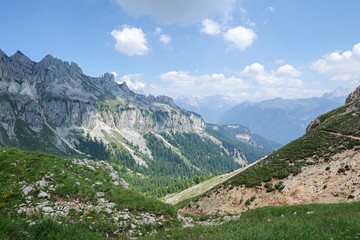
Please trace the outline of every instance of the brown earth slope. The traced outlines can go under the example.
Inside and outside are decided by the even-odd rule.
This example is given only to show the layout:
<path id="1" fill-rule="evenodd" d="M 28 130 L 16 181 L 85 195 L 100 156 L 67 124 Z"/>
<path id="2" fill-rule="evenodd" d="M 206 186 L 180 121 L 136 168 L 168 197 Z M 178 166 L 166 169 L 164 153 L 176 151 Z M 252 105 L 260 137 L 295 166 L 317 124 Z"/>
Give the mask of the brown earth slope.
<path id="1" fill-rule="evenodd" d="M 360 91 L 356 90 L 350 96 L 344 106 L 320 116 L 309 125 L 307 133 L 301 138 L 292 142 L 283 148 L 268 157 L 236 175 L 227 181 L 196 197 L 191 199 L 178 210 L 180 214 L 188 213 L 197 214 L 236 214 L 254 208 L 266 206 L 289 205 L 317 203 L 332 203 L 360 201 Z"/>

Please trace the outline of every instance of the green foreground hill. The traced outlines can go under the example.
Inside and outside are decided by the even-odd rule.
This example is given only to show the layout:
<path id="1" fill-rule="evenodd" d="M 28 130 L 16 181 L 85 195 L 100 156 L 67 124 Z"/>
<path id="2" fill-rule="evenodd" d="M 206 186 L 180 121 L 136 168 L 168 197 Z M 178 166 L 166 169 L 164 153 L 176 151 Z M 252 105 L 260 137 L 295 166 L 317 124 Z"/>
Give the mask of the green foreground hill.
<path id="1" fill-rule="evenodd" d="M 91 239 L 103 236 L 121 236 L 125 234 L 136 236 L 149 233 L 176 223 L 176 212 L 174 208 L 155 199 L 146 197 L 136 192 L 127 189 L 125 185 L 110 165 L 102 161 L 95 162 L 88 160 L 66 159 L 38 152 L 27 152 L 12 148 L 1 148 L 0 154 L 0 239 L 59 239 L 63 237 L 63 239 Z"/>

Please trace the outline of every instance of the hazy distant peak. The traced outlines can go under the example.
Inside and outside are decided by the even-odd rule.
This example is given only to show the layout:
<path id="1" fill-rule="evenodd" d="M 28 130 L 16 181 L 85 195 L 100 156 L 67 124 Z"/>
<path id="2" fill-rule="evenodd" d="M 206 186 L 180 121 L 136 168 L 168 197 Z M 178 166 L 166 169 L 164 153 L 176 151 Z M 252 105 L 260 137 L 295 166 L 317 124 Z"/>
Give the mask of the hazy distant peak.
<path id="1" fill-rule="evenodd" d="M 350 90 L 346 88 L 342 87 L 339 87 L 337 88 L 331 92 L 327 93 L 324 93 L 322 97 L 323 98 L 329 99 L 341 97 L 348 96 L 350 92 Z"/>

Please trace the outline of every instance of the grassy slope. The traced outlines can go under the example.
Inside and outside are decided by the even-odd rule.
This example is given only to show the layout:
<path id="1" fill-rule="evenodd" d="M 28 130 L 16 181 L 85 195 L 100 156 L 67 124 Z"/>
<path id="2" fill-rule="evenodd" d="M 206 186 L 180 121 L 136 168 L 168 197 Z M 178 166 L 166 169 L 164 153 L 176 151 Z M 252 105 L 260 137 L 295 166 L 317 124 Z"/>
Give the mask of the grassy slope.
<path id="1" fill-rule="evenodd" d="M 264 182 L 271 180 L 271 178 L 282 178 L 286 177 L 290 174 L 297 174 L 305 164 L 313 164 L 313 162 L 307 162 L 306 159 L 311 157 L 316 160 L 322 157 L 328 159 L 336 153 L 348 149 L 352 149 L 355 145 L 360 145 L 360 141 L 346 137 L 333 135 L 324 131 L 336 132 L 346 135 L 353 135 L 358 136 L 360 131 L 360 102 L 354 102 L 319 116 L 320 124 L 312 129 L 304 136 L 290 143 L 274 153 L 260 163 L 229 180 L 229 184 L 239 185 L 243 184 L 249 187 L 256 185 L 260 185 Z"/>
<path id="2" fill-rule="evenodd" d="M 38 152 L 27 152 L 12 148 L 2 148 L 0 151 L 0 226 L 5 226 L 0 229 L 0 238 L 9 239 L 39 239 L 38 231 L 45 231 L 46 234 L 55 234 L 56 231 L 68 231 L 81 234 L 86 234 L 91 224 L 94 232 L 106 234 L 110 234 L 116 230 L 112 217 L 105 212 L 94 213 L 96 212 L 69 214 L 67 218 L 60 217 L 55 221 L 63 221 L 63 226 L 55 226 L 52 220 L 45 218 L 42 213 L 32 215 L 18 214 L 17 210 L 20 204 L 31 205 L 35 206 L 43 201 L 36 196 L 40 191 L 35 182 L 40 180 L 47 176 L 52 176 L 51 184 L 57 187 L 54 191 L 46 187 L 43 190 L 50 193 L 51 197 L 48 201 L 52 204 L 56 202 L 59 198 L 65 201 L 71 201 L 75 198 L 81 202 L 89 202 L 95 206 L 97 203 L 96 192 L 105 192 L 104 200 L 115 203 L 115 208 L 120 210 L 126 208 L 132 211 L 143 211 L 170 216 L 176 216 L 176 212 L 174 208 L 155 199 L 146 197 L 133 191 L 124 189 L 122 186 L 115 186 L 109 173 L 109 170 L 95 165 L 96 171 L 91 171 L 85 166 L 73 164 L 71 160 L 58 157 Z M 23 196 L 21 186 L 33 186 L 34 190 L 28 195 L 32 197 L 30 201 Z M 24 232 L 14 230 L 14 225 L 25 231 L 30 232 L 29 236 Z M 29 226 L 27 220 L 35 221 L 37 225 Z M 102 182 L 103 184 L 93 184 L 96 182 Z M 79 218 L 83 214 L 87 215 Z M 49 227 L 51 230 L 45 230 Z"/>
<path id="3" fill-rule="evenodd" d="M 328 160 L 336 153 L 341 152 L 347 149 L 351 149 L 355 146 L 360 145 L 360 140 L 353 139 L 343 136 L 337 136 L 325 131 L 336 132 L 346 135 L 353 135 L 358 136 L 360 127 L 360 100 L 346 105 L 319 116 L 320 124 L 312 129 L 305 135 L 298 139 L 293 141 L 275 152 L 263 160 L 258 162 L 253 166 L 241 172 L 223 183 L 223 185 L 244 185 L 248 187 L 263 185 L 264 183 L 269 181 L 273 178 L 283 179 L 291 174 L 296 174 L 300 172 L 303 166 L 307 164 L 314 164 L 321 158 Z M 202 198 L 207 196 L 209 192 L 217 189 L 222 186 L 219 185 L 200 195 L 183 201 L 177 204 L 176 207 L 181 208 L 191 202 L 195 202 Z M 314 160 L 308 161 L 309 157 Z"/>
<path id="4" fill-rule="evenodd" d="M 145 239 L 243 239 L 257 239 L 261 240 L 268 239 L 334 239 L 360 239 L 360 203 L 356 203 L 332 204 L 318 204 L 291 206 L 273 207 L 268 207 L 260 208 L 248 211 L 242 214 L 240 220 L 229 222 L 219 226 L 211 227 L 200 227 L 183 229 L 183 230 L 176 229 L 166 232 L 162 232 L 154 236 Z"/>

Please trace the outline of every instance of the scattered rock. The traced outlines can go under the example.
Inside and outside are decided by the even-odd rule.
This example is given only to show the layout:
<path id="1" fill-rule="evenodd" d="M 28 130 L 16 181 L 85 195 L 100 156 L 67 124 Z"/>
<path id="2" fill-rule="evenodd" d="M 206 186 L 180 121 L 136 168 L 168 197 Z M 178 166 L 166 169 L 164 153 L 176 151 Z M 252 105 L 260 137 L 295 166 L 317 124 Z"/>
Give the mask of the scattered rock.
<path id="1" fill-rule="evenodd" d="M 46 198 L 50 199 L 50 195 L 48 193 L 41 191 L 38 195 L 39 198 Z"/>
<path id="2" fill-rule="evenodd" d="M 103 210 L 109 214 L 113 213 L 111 212 L 113 211 L 109 208 L 106 208 Z"/>
<path id="3" fill-rule="evenodd" d="M 122 178 L 120 178 L 120 183 L 125 189 L 129 189 L 129 184 Z"/>
<path id="4" fill-rule="evenodd" d="M 43 212 L 48 213 L 53 213 L 54 211 L 52 207 L 44 207 L 42 208 Z"/>
<path id="5" fill-rule="evenodd" d="M 98 192 L 96 193 L 97 197 L 103 197 L 105 194 L 102 192 Z"/>
<path id="6" fill-rule="evenodd" d="M 37 185 L 41 188 L 45 187 L 49 184 L 43 179 L 41 180 L 36 182 Z"/>
<path id="7" fill-rule="evenodd" d="M 22 191 L 25 196 L 29 195 L 31 191 L 32 191 L 35 189 L 30 186 L 29 187 L 25 187 Z"/>
<path id="8" fill-rule="evenodd" d="M 95 171 L 95 168 L 89 165 L 87 166 L 86 167 L 90 170 Z"/>

